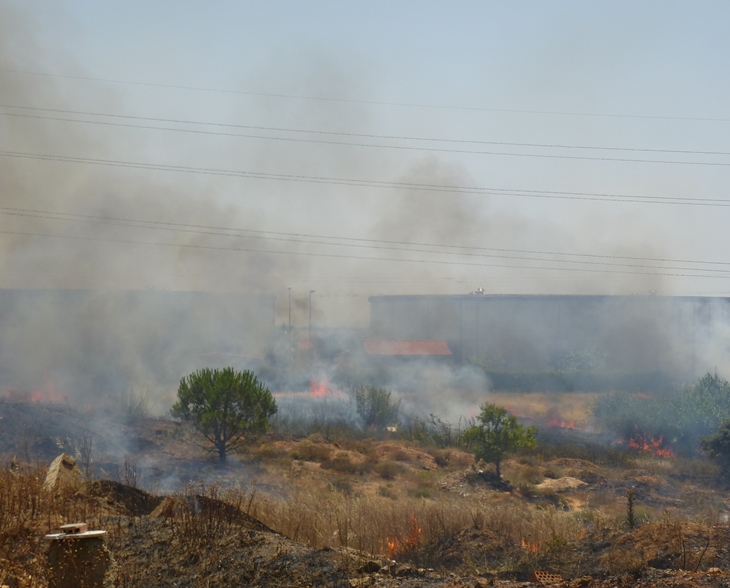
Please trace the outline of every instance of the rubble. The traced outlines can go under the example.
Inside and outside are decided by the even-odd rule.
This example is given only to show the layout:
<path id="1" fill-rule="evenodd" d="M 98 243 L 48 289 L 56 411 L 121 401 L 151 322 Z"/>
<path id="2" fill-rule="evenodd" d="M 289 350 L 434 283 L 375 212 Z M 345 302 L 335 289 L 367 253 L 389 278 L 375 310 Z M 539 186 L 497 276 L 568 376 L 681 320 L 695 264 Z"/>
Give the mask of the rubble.
<path id="1" fill-rule="evenodd" d="M 105 543 L 106 530 L 89 531 L 87 523 L 75 523 L 61 526 L 61 532 L 44 536 L 50 543 L 47 559 L 49 571 L 49 588 L 75 588 L 82 586 L 89 588 L 103 588 L 112 564 L 112 556 Z"/>
<path id="2" fill-rule="evenodd" d="M 535 583 L 545 586 L 553 584 L 562 583 L 563 579 L 561 575 L 547 572 L 543 571 L 534 571 L 531 575 L 529 581 Z"/>
<path id="3" fill-rule="evenodd" d="M 81 473 L 74 458 L 64 452 L 53 460 L 49 468 L 43 487 L 47 491 L 52 492 L 61 491 L 78 486 L 81 479 Z"/>

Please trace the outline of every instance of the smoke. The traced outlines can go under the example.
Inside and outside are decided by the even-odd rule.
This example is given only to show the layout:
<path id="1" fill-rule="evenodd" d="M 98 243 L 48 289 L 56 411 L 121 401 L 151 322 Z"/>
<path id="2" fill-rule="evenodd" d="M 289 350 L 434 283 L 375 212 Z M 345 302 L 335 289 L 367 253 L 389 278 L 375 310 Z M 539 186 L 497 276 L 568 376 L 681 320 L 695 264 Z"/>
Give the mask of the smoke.
<path id="1" fill-rule="evenodd" d="M 180 376 L 192 369 L 225 361 L 226 354 L 242 365 L 261 357 L 275 322 L 273 295 L 282 286 L 282 276 L 307 270 L 307 261 L 277 254 L 282 245 L 226 235 L 209 227 L 253 226 L 262 221 L 257 213 L 225 200 L 214 183 L 152 172 L 138 172 L 115 167 L 28 159 L 23 154 L 77 157 L 116 162 L 134 159 L 144 159 L 139 140 L 122 131 L 113 138 L 93 126 L 33 118 L 0 116 L 0 148 L 9 154 L 0 158 L 0 189 L 3 205 L 0 224 L 0 322 L 2 330 L 2 388 L 7 392 L 31 395 L 44 390 L 50 377 L 57 394 L 76 404 L 109 407 L 123 402 L 131 390 L 148 390 L 152 411 L 165 412 Z M 100 112 L 118 110 L 121 99 L 87 87 L 71 91 L 51 78 L 5 73 L 0 84 L 0 105 L 77 109 Z M 46 70 L 45 55 L 22 41 L 33 24 L 22 14 L 3 4 L 0 20 L 0 70 Z"/>
<path id="2" fill-rule="evenodd" d="M 482 286 L 489 293 L 631 294 L 671 288 L 662 275 L 628 274 L 606 281 L 605 266 L 569 263 L 551 252 L 599 251 L 620 256 L 662 257 L 666 248 L 649 234 L 645 218 L 598 215 L 593 208 L 545 216 L 545 205 L 517 207 L 503 199 L 456 192 L 296 181 L 281 182 L 119 167 L 120 162 L 151 162 L 199 169 L 236 170 L 324 178 L 362 178 L 405 184 L 479 187 L 480 182 L 462 161 L 392 150 L 284 140 L 280 131 L 257 131 L 260 140 L 103 126 L 110 119 L 85 115 L 86 124 L 55 120 L 47 112 L 13 110 L 0 117 L 0 149 L 17 155 L 0 157 L 0 333 L 0 385 L 6 390 L 33 395 L 53 380 L 55 392 L 82 406 L 113 407 L 139 391 L 149 395 L 153 412 L 166 413 L 180 378 L 196 368 L 231 364 L 261 370 L 273 387 L 300 388 L 321 373 L 335 381 L 343 366 L 361 363 L 364 381 L 372 379 L 401 393 L 404 408 L 457 418 L 486 397 L 490 384 L 481 370 L 470 366 L 402 364 L 387 368 L 356 359 L 370 324 L 369 294 L 464 294 Z M 341 102 L 257 98 L 233 103 L 211 96 L 184 99 L 179 90 L 166 90 L 151 101 L 160 117 L 197 118 L 191 103 L 210 99 L 208 120 L 274 127 L 376 133 L 384 122 L 373 107 L 346 101 L 369 99 L 371 82 L 354 63 L 315 51 L 274 56 L 261 81 L 272 93 L 335 97 Z M 49 77 L 5 73 L 0 76 L 0 104 L 97 112 L 126 112 L 134 99 L 103 84 L 66 82 Z M 638 335 L 632 345 L 617 349 L 636 370 L 661 355 L 663 364 L 687 365 L 699 344 L 685 345 L 666 330 L 664 318 L 615 311 L 616 322 L 632 322 Z M 53 60 L 33 39 L 33 22 L 23 12 L 0 6 L 0 70 L 48 71 Z M 525 370 L 541 352 L 534 343 L 546 336 L 539 318 L 505 313 L 500 336 L 512 367 Z M 310 315 L 317 344 L 326 348 L 336 327 L 356 328 L 352 339 L 313 360 L 296 346 L 308 336 Z M 48 155 L 107 161 L 109 165 L 25 158 L 18 154 Z M 292 287 L 292 332 L 277 342 L 275 326 L 288 325 L 288 287 Z M 713 348 L 714 336 L 698 334 L 704 348 Z M 538 357 L 548 367 L 556 357 Z M 448 339 L 434 330 L 427 338 Z"/>

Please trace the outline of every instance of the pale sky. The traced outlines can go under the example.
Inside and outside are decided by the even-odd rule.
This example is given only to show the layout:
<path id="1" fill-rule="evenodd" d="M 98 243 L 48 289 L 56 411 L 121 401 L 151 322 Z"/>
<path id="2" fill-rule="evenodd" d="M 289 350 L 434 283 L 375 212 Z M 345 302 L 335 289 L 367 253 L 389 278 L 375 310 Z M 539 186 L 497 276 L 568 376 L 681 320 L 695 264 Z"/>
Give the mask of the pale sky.
<path id="1" fill-rule="evenodd" d="M 130 218 L 123 194 L 135 192 L 134 219 L 190 223 L 191 217 L 208 226 L 287 233 L 254 246 L 276 254 L 209 250 L 205 259 L 173 258 L 139 263 L 157 255 L 137 245 L 102 255 L 78 271 L 78 286 L 108 288 L 250 288 L 255 275 L 264 289 L 285 298 L 288 285 L 302 300 L 314 288 L 321 322 L 362 324 L 369 293 L 465 293 L 479 287 L 494 293 L 726 294 L 730 293 L 730 200 L 727 190 L 730 173 L 730 5 L 726 2 L 393 2 L 202 2 L 145 0 L 120 2 L 0 0 L 0 32 L 5 38 L 0 57 L 0 150 L 13 153 L 13 181 L 1 184 L 3 200 L 30 202 L 40 210 Z M 100 167 L 96 164 L 17 159 L 18 152 L 194 168 L 193 173 Z M 11 272 L 19 252 L 34 260 L 48 255 L 48 236 L 5 249 L 4 272 Z M 251 248 L 221 235 L 201 238 L 205 247 Z M 220 175 L 220 170 L 274 174 L 278 179 L 264 180 Z M 63 197 L 37 194 L 43 174 Z M 26 218 L 0 219 L 6 229 L 21 230 Z M 478 194 L 457 194 L 434 185 L 477 188 Z M 84 250 L 69 248 L 60 263 L 75 263 Z M 130 240 L 173 240 L 179 237 L 144 233 Z M 76 284 L 50 276 L 42 287 L 68 287 Z M 468 255 L 445 255 L 441 246 L 464 246 Z M 405 243 L 420 243 L 417 254 L 393 250 Z M 323 237 L 344 237 L 357 240 L 322 245 Z M 49 122 L 10 114 L 75 119 Z M 3 285 L 41 284 L 29 276 Z M 102 185 L 118 191 L 105 202 Z M 342 179 L 366 182 L 367 186 L 342 185 Z M 106 254 L 117 271 L 104 273 Z M 200 210 L 209 204 L 216 211 L 207 218 Z M 408 190 L 402 182 L 420 184 L 421 190 Z M 246 268 L 231 280 L 231 267 Z M 641 200 L 621 203 L 619 195 Z"/>

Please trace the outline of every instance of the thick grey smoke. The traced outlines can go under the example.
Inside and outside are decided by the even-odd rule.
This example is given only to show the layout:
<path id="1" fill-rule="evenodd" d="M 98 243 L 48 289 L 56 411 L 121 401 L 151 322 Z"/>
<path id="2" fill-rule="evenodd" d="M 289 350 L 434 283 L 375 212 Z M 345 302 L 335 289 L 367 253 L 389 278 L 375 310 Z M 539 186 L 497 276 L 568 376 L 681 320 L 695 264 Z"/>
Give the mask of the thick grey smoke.
<path id="1" fill-rule="evenodd" d="M 132 159 L 123 131 L 117 141 L 84 125 L 4 115 L 0 117 L 0 148 L 7 154 L 0 158 L 0 192 L 3 201 L 0 222 L 0 322 L 2 326 L 2 387 L 6 392 L 67 398 L 71 402 L 106 406 L 137 390 L 146 391 L 155 410 L 164 410 L 181 375 L 204 364 L 220 364 L 229 356 L 243 364 L 261 357 L 274 323 L 274 292 L 281 287 L 281 277 L 295 271 L 306 271 L 307 260 L 276 255 L 278 244 L 220 235 L 203 227 L 251 226 L 258 219 L 221 198 L 214 187 L 187 178 L 100 166 L 25 159 L 21 154 L 70 156 L 115 161 Z M 5 73 L 0 82 L 0 104 L 23 107 L 80 108 L 103 112 L 120 106 L 102 91 L 95 94 L 85 86 L 69 96 L 68 89 L 47 78 Z M 33 23 L 3 4 L 0 20 L 0 70 L 45 70 L 44 55 L 23 42 Z M 268 250 L 275 252 L 241 253 L 235 248 Z"/>
<path id="2" fill-rule="evenodd" d="M 598 250 L 613 255 L 662 256 L 663 248 L 632 218 L 610 226 L 590 211 L 565 215 L 561 222 L 549 221 L 525 207 L 523 213 L 486 196 L 410 189 L 366 188 L 327 183 L 277 182 L 33 159 L 7 155 L 0 158 L 0 270 L 1 387 L 19 393 L 52 392 L 76 402 L 105 406 L 141 389 L 160 413 L 170 406 L 179 377 L 205 365 L 266 366 L 270 381 L 285 388 L 304 387 L 317 371 L 290 361 L 291 347 L 307 337 L 310 313 L 315 335 L 326 343 L 329 327 L 361 328 L 351 347 L 359 352 L 369 324 L 368 294 L 464 294 L 481 286 L 491 293 L 632 294 L 667 289 L 663 277 L 631 274 L 606 282 L 606 274 L 533 269 L 534 265 L 589 268 L 555 262 L 557 256 L 470 250 L 459 256 L 439 245 L 530 250 L 541 252 Z M 6 152 L 168 164 L 330 178 L 365 178 L 387 182 L 466 186 L 478 184 L 463 164 L 450 160 L 391 151 L 275 140 L 249 140 L 149 131 L 13 116 L 8 113 L 46 115 L 35 111 L 8 110 L 0 119 L 0 148 Z M 378 119 L 371 108 L 346 102 L 288 101 L 261 97 L 252 101 L 209 110 L 218 121 L 365 133 L 377 128 Z M 0 104 L 99 112 L 126 112 L 126 95 L 103 84 L 68 82 L 48 77 L 6 73 L 0 75 Z M 326 56 L 306 54 L 286 63 L 273 62 L 264 82 L 273 92 L 367 99 L 367 87 L 355 68 Z M 489 382 L 476 369 L 439 366 L 424 374 L 421 368 L 403 367 L 381 383 L 434 400 L 419 407 L 454 417 L 485 397 Z M 50 56 L 31 43 L 33 22 L 4 4 L 0 8 L 0 70 L 52 70 Z M 638 363 L 659 353 L 668 362 L 687 359 L 690 347 L 668 339 L 664 325 L 646 316 L 621 315 L 621 320 L 639 321 L 641 336 L 625 354 Z M 179 90 L 162 96 L 158 116 L 189 116 Z M 296 337 L 277 347 L 274 329 L 288 324 L 288 287 L 292 288 L 292 313 Z M 334 379 L 339 356 L 334 351 L 314 367 Z M 514 345 L 512 363 L 517 367 L 529 344 Z M 322 236 L 377 238 L 378 244 L 331 239 Z M 716 341 L 701 332 L 697 340 Z"/>

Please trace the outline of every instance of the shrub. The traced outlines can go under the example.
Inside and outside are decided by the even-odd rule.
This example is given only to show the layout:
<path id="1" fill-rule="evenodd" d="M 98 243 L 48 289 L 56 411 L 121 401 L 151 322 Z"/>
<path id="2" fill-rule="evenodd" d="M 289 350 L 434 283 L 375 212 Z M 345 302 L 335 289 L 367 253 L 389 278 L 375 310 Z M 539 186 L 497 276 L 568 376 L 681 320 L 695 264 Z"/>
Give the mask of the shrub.
<path id="1" fill-rule="evenodd" d="M 414 498 L 419 498 L 428 499 L 432 498 L 433 492 L 431 488 L 427 487 L 421 487 L 423 488 L 418 488 L 414 490 L 409 491 L 409 495 Z"/>
<path id="2" fill-rule="evenodd" d="M 534 427 L 526 428 L 519 424 L 516 417 L 508 414 L 506 409 L 490 403 L 483 403 L 481 407 L 481 411 L 477 418 L 478 423 L 471 426 L 464 434 L 465 439 L 473 448 L 476 462 L 482 460 L 495 465 L 497 478 L 501 479 L 501 472 L 500 465 L 505 454 L 510 451 L 533 448 L 536 444 L 535 436 L 537 431 Z"/>
<path id="3" fill-rule="evenodd" d="M 445 450 L 435 449 L 427 452 L 434 458 L 434 462 L 440 467 L 447 467 L 451 461 L 452 457 L 451 452 Z"/>
<path id="4" fill-rule="evenodd" d="M 326 445 L 315 443 L 313 443 L 307 439 L 295 445 L 289 454 L 293 459 L 304 460 L 302 461 L 322 462 L 327 461 L 331 456 L 332 452 L 332 448 Z"/>
<path id="5" fill-rule="evenodd" d="M 366 426 L 378 429 L 382 429 L 386 427 L 397 423 L 400 405 L 400 401 L 395 401 L 391 399 L 391 392 L 387 390 L 370 386 L 356 388 L 354 392 L 357 413 L 363 420 Z"/>
<path id="6" fill-rule="evenodd" d="M 517 477 L 522 480 L 530 484 L 535 485 L 539 484 L 543 481 L 544 477 L 542 469 L 536 466 L 528 466 L 523 468 L 519 472 Z"/>
<path id="7" fill-rule="evenodd" d="M 708 456 L 715 460 L 725 467 L 730 467 L 730 418 L 722 423 L 718 429 L 713 435 L 706 437 L 701 440 L 701 446 Z"/>
<path id="8" fill-rule="evenodd" d="M 701 436 L 709 435 L 716 431 L 724 420 L 730 419 L 730 383 L 716 375 L 706 374 L 693 385 L 674 392 L 667 392 L 659 396 L 650 396 L 621 393 L 613 393 L 599 399 L 594 406 L 594 415 L 603 426 L 625 439 L 632 439 L 639 433 L 646 439 L 663 439 L 665 443 L 670 443 L 675 451 L 691 455 L 698 450 Z"/>
<path id="9" fill-rule="evenodd" d="M 561 477 L 559 471 L 551 467 L 549 467 L 543 471 L 543 474 L 544 478 L 553 479 L 558 479 Z"/>
<path id="10" fill-rule="evenodd" d="M 338 454 L 322 463 L 321 466 L 324 469 L 332 470 L 339 473 L 350 474 L 360 474 L 364 473 L 369 469 L 369 465 L 363 462 L 359 463 L 353 462 L 347 453 L 343 452 L 339 452 Z"/>
<path id="11" fill-rule="evenodd" d="M 378 495 L 387 498 L 394 500 L 397 500 L 397 495 L 393 491 L 389 484 L 383 486 L 379 486 L 378 491 Z"/>
<path id="12" fill-rule="evenodd" d="M 404 467 L 392 461 L 383 461 L 377 463 L 373 468 L 374 471 L 384 479 L 391 480 L 405 471 Z"/>
<path id="13" fill-rule="evenodd" d="M 338 478 L 330 482 L 330 485 L 334 491 L 344 494 L 349 496 L 353 494 L 353 489 L 352 485 L 347 479 Z"/>
<path id="14" fill-rule="evenodd" d="M 469 423 L 460 417 L 459 424 L 454 425 L 431 414 L 427 420 L 422 419 L 416 416 L 405 418 L 405 422 L 400 428 L 398 435 L 401 439 L 416 441 L 422 445 L 433 446 L 442 449 L 449 447 L 465 447 L 463 435 L 465 429 Z"/>
<path id="15" fill-rule="evenodd" d="M 268 460 L 275 460 L 286 456 L 288 454 L 285 450 L 270 443 L 265 443 L 257 448 L 252 452 L 255 456 L 261 459 Z"/>

